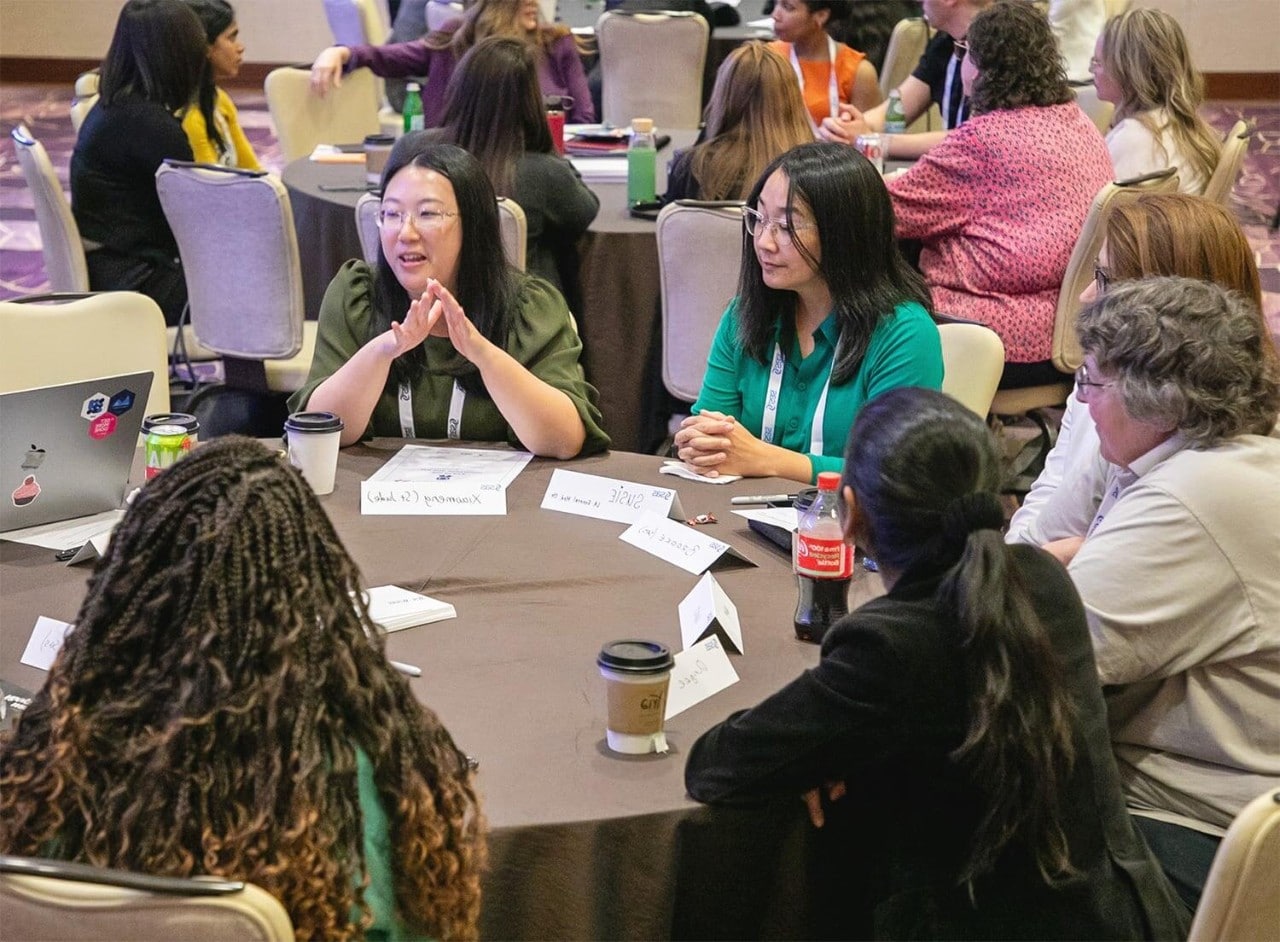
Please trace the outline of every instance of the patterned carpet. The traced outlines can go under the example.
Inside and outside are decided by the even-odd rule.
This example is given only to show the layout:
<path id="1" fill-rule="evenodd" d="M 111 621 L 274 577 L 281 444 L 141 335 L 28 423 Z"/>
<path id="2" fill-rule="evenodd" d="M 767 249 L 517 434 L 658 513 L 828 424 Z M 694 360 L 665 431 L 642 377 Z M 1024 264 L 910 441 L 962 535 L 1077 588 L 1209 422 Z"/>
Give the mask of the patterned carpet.
<path id="1" fill-rule="evenodd" d="M 47 281 L 31 198 L 17 164 L 9 131 L 23 121 L 48 151 L 65 189 L 69 190 L 67 179 L 68 164 L 75 137 L 69 118 L 70 89 L 63 85 L 24 85 L 0 84 L 0 231 L 0 299 L 47 291 Z M 1241 116 L 1255 123 L 1257 130 L 1233 195 L 1232 205 L 1255 251 L 1264 287 L 1264 306 L 1274 335 L 1280 343 L 1280 233 L 1268 229 L 1280 203 L 1280 103 L 1213 103 L 1206 107 L 1206 118 L 1224 133 Z M 280 154 L 261 91 L 238 89 L 232 91 L 247 135 L 266 168 L 280 170 Z"/>

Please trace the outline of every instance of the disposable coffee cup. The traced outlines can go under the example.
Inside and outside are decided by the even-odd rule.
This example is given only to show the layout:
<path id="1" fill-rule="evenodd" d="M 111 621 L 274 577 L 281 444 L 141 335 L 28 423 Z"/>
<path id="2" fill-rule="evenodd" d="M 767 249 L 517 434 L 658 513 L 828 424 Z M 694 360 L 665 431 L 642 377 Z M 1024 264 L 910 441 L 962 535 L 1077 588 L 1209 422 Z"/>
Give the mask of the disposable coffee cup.
<path id="1" fill-rule="evenodd" d="M 363 143 L 366 168 L 366 184 L 371 187 L 377 188 L 381 182 L 381 176 L 395 142 L 395 137 L 391 135 L 374 134 L 366 136 Z"/>
<path id="2" fill-rule="evenodd" d="M 627 754 L 643 754 L 668 751 L 663 729 L 668 690 L 674 659 L 669 649 L 661 643 L 637 639 L 627 639 L 605 643 L 598 656 L 597 663 L 606 686 L 608 713 L 606 738 L 609 748 L 616 752 Z"/>
<path id="3" fill-rule="evenodd" d="M 334 490 L 337 460 L 341 433 L 344 427 L 342 420 L 334 412 L 297 412 L 289 416 L 285 424 L 285 434 L 290 463 L 297 468 L 317 495 L 327 495 Z"/>

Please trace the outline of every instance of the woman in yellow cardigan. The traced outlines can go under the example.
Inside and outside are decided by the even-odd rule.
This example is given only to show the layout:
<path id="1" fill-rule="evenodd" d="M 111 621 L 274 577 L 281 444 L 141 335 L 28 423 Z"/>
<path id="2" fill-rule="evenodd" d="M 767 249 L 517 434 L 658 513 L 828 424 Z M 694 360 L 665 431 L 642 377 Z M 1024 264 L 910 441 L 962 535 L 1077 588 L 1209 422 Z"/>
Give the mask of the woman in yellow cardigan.
<path id="1" fill-rule="evenodd" d="M 237 111 L 230 97 L 215 82 L 232 78 L 238 74 L 244 52 L 233 8 L 224 0 L 185 0 L 201 20 L 209 44 L 208 59 L 197 99 L 182 116 L 182 122 L 196 161 L 255 170 L 262 168 L 239 123 Z"/>

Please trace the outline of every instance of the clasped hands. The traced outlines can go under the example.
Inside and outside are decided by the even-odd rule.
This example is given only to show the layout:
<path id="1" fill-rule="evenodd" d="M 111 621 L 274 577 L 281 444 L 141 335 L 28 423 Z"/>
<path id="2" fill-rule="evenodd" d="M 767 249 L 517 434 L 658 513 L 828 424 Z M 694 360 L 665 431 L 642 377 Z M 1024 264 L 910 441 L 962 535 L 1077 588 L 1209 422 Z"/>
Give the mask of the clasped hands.
<path id="1" fill-rule="evenodd" d="M 818 130 L 819 137 L 827 141 L 853 146 L 858 135 L 868 133 L 873 130 L 866 121 L 861 111 L 849 104 L 842 104 L 838 107 L 836 115 L 824 118 Z"/>
<path id="2" fill-rule="evenodd" d="M 708 410 L 702 410 L 698 415 L 685 418 L 673 439 L 678 457 L 692 470 L 707 477 L 716 477 L 722 474 L 761 476 L 770 473 L 762 466 L 767 446 L 747 430 L 732 416 Z"/>
<path id="3" fill-rule="evenodd" d="M 380 349 L 391 360 L 416 348 L 432 333 L 441 334 L 437 326 L 442 319 L 450 341 L 459 354 L 480 367 L 480 360 L 493 345 L 476 328 L 452 294 L 438 280 L 430 279 L 422 295 L 411 302 L 402 322 L 392 321 L 389 331 L 382 335 Z"/>

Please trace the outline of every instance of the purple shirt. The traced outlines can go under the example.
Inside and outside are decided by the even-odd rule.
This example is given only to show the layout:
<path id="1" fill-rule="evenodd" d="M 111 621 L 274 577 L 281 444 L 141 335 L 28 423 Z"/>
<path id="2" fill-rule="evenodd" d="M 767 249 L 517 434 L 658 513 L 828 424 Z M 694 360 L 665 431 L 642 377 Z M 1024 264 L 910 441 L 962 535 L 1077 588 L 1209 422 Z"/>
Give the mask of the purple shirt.
<path id="1" fill-rule="evenodd" d="M 427 80 L 421 91 L 425 127 L 439 126 L 444 110 L 447 86 L 457 62 L 453 48 L 435 49 L 428 47 L 423 39 L 408 42 L 383 45 L 359 45 L 350 47 L 350 57 L 344 72 L 367 66 L 381 78 L 406 78 L 424 75 Z M 543 95 L 570 96 L 574 104 L 567 111 L 566 120 L 571 123 L 592 123 L 595 119 L 594 108 L 583 67 L 572 35 L 566 34 L 556 41 L 545 55 L 539 56 L 538 65 L 539 84 Z"/>

